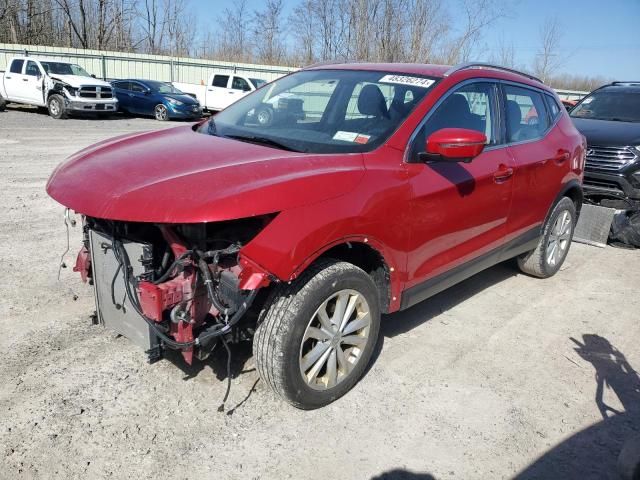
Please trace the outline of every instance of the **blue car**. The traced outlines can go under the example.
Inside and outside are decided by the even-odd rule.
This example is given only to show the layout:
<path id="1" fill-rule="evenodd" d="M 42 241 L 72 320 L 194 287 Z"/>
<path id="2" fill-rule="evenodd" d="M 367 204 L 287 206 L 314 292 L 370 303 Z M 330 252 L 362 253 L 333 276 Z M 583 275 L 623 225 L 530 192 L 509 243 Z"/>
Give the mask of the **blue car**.
<path id="1" fill-rule="evenodd" d="M 154 116 L 158 121 L 165 121 L 171 119 L 181 119 L 194 120 L 202 117 L 202 108 L 195 98 L 182 92 L 169 83 L 149 80 L 128 79 L 111 81 L 121 111 L 131 114 Z"/>

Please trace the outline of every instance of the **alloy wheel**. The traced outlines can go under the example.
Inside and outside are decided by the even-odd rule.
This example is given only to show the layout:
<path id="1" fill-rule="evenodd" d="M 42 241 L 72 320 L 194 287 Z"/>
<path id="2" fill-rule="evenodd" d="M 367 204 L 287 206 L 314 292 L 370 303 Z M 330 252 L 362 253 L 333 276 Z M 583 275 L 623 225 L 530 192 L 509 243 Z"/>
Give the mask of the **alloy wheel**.
<path id="1" fill-rule="evenodd" d="M 550 233 L 545 251 L 545 258 L 548 265 L 554 266 L 562 261 L 568 249 L 571 238 L 571 232 L 573 220 L 571 213 L 564 209 L 558 216 Z"/>
<path id="2" fill-rule="evenodd" d="M 305 330 L 300 348 L 299 359 L 300 372 L 304 380 L 309 387 L 316 390 L 326 390 L 334 387 L 348 377 L 361 358 L 362 354 L 370 339 L 371 312 L 367 302 L 362 294 L 354 290 L 342 290 L 333 294 L 322 303 L 315 312 Z"/>

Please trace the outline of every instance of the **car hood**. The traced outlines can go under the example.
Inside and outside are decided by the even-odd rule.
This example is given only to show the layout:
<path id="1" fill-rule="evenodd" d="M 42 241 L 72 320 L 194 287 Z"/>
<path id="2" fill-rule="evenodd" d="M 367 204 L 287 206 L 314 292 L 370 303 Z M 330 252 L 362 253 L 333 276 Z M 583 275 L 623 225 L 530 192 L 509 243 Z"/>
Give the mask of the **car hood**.
<path id="1" fill-rule="evenodd" d="M 335 197 L 353 190 L 365 172 L 361 154 L 339 155 L 318 155 L 295 153 L 195 132 L 190 125 L 172 129 L 123 136 L 101 142 L 78 152 L 56 168 L 47 184 L 47 191 L 52 198 L 77 212 L 93 217 L 127 221 L 167 223 L 194 223 L 226 220 L 278 212 Z"/>
<path id="2" fill-rule="evenodd" d="M 621 146 L 640 145 L 640 123 L 587 119 L 572 117 L 573 122 L 576 127 L 587 139 L 588 145 L 611 146 Z"/>
<path id="3" fill-rule="evenodd" d="M 50 76 L 52 79 L 61 81 L 73 87 L 89 86 L 112 87 L 108 82 L 97 79 L 90 77 L 79 76 L 73 75 L 67 75 L 51 74 Z"/>

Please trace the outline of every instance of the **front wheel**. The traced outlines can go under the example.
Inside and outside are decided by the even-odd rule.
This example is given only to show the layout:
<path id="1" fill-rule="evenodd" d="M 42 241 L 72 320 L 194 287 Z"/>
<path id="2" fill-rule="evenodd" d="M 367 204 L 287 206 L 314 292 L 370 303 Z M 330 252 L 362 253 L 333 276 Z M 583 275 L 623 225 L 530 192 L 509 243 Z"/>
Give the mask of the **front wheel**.
<path id="1" fill-rule="evenodd" d="M 261 313 L 259 323 L 254 340 L 254 355 L 261 378 L 278 394 L 294 406 L 303 409 L 313 409 L 327 405 L 348 392 L 363 375 L 373 353 L 377 341 L 380 325 L 379 299 L 375 284 L 369 275 L 359 268 L 349 263 L 332 260 L 324 260 L 311 267 L 300 277 L 292 282 L 278 285 L 272 293 Z"/>
<path id="2" fill-rule="evenodd" d="M 61 119 L 66 117 L 66 111 L 63 97 L 58 94 L 54 94 L 49 97 L 47 102 L 48 112 L 51 117 L 55 119 Z"/>
<path id="3" fill-rule="evenodd" d="M 543 228 L 543 233 L 535 249 L 518 257 L 518 266 L 524 273 L 541 278 L 548 278 L 555 274 L 560 268 L 565 260 L 569 250 L 577 220 L 577 214 L 575 205 L 571 199 L 563 197 L 555 206 Z"/>
<path id="4" fill-rule="evenodd" d="M 168 110 L 166 106 L 162 104 L 157 104 L 154 110 L 154 115 L 157 121 L 166 121 L 169 119 Z"/>
<path id="5" fill-rule="evenodd" d="M 0 111 L 4 111 L 6 107 L 6 102 L 4 98 L 0 94 Z"/>

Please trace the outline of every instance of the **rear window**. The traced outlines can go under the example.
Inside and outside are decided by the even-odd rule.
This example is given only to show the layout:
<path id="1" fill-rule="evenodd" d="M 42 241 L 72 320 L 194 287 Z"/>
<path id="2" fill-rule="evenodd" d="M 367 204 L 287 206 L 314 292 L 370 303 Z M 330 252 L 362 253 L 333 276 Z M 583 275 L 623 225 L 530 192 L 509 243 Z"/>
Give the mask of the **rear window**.
<path id="1" fill-rule="evenodd" d="M 640 92 L 636 92 L 627 90 L 625 91 L 604 90 L 602 91 L 597 91 L 588 96 L 571 111 L 571 117 L 578 118 L 627 122 L 640 122 Z"/>
<path id="2" fill-rule="evenodd" d="M 23 60 L 16 60 L 18 59 L 14 60 L 13 61 L 10 68 L 10 72 L 13 73 L 19 74 L 21 73 L 24 62 Z"/>
<path id="3" fill-rule="evenodd" d="M 542 137 L 549 126 L 549 120 L 546 109 L 546 106 L 541 93 L 527 88 L 505 85 L 504 90 L 506 98 L 507 141 L 510 143 L 530 140 Z"/>
<path id="4" fill-rule="evenodd" d="M 229 76 L 227 75 L 215 75 L 212 82 L 212 86 L 217 87 L 226 88 L 228 84 Z"/>
<path id="5" fill-rule="evenodd" d="M 561 107 L 558 103 L 556 99 L 552 95 L 546 94 L 547 104 L 549 108 L 550 117 L 554 120 L 557 118 L 561 111 Z"/>

